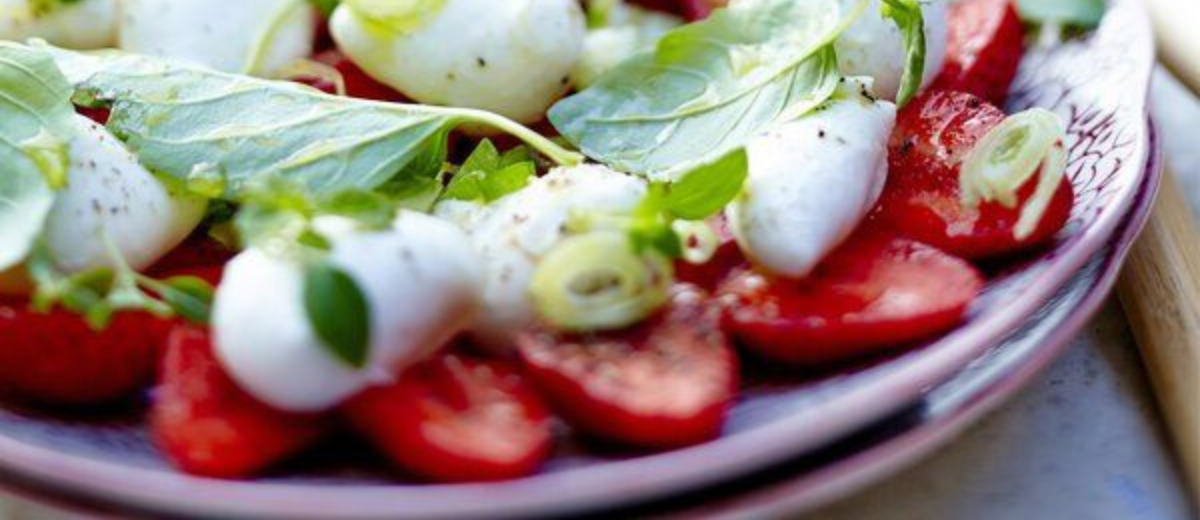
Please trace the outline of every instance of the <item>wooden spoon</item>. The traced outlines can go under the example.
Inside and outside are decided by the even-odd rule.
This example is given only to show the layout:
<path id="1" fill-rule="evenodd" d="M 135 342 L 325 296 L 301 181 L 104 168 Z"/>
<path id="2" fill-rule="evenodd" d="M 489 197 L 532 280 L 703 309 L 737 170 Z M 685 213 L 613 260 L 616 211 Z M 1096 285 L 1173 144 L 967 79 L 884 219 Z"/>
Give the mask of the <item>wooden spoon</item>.
<path id="1" fill-rule="evenodd" d="M 1169 168 L 1165 173 L 1159 200 L 1144 235 L 1134 247 L 1119 285 L 1121 299 L 1138 342 L 1162 411 L 1171 430 L 1183 468 L 1189 478 L 1193 502 L 1200 508 L 1200 233 L 1191 210 Z M 1193 25 L 1200 16 L 1200 3 L 1193 0 L 1144 0 L 1156 26 L 1161 61 L 1195 94 L 1200 95 L 1200 33 Z"/>

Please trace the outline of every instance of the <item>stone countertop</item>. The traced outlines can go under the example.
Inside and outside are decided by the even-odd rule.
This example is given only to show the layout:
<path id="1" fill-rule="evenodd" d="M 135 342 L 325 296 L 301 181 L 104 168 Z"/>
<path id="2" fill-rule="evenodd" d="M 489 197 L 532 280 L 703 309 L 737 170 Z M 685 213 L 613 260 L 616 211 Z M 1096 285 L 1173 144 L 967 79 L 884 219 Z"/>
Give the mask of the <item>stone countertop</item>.
<path id="1" fill-rule="evenodd" d="M 1185 489 L 1132 338 L 1118 303 L 1111 301 L 1060 361 L 1016 399 L 965 433 L 959 440 L 911 469 L 811 515 L 812 520 L 1011 520 L 1087 519 L 1092 520 L 1190 520 L 1198 517 L 1189 507 Z M 1155 106 L 1170 161 L 1192 201 L 1200 208 L 1200 146 L 1195 125 L 1200 125 L 1200 104 L 1164 73 L 1159 75 L 1155 91 Z M 0 520 L 50 520 L 80 518 L 15 500 L 0 502 Z"/>
<path id="2" fill-rule="evenodd" d="M 1047 520 L 1070 519 L 1109 520 L 1190 520 L 1198 517 L 1191 506 L 1133 338 L 1115 296 L 1061 360 L 1014 400 L 966 432 L 958 441 L 908 470 L 811 515 L 813 520 L 959 520 Z M 1154 91 L 1155 114 L 1163 134 L 1166 155 L 1194 206 L 1200 209 L 1200 103 L 1164 72 L 1158 74 Z"/>

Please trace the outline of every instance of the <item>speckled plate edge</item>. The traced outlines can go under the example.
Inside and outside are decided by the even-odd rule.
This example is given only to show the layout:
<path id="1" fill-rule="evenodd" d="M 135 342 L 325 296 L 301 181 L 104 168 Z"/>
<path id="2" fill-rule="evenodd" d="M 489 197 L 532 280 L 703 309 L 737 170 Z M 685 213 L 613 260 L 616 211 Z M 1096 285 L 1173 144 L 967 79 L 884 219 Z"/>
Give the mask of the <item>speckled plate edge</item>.
<path id="1" fill-rule="evenodd" d="M 690 449 L 524 479 L 508 483 L 443 486 L 365 485 L 346 486 L 261 482 L 216 481 L 72 456 L 0 436 L 0 475 L 10 482 L 95 506 L 176 516 L 317 518 L 335 512 L 341 518 L 524 516 L 582 512 L 621 503 L 644 501 L 742 476 L 820 447 L 908 406 L 936 385 L 954 376 L 1031 316 L 1108 242 L 1133 205 L 1139 183 L 1115 175 L 1145 163 L 1150 156 L 1146 129 L 1126 128 L 1114 135 L 1111 126 L 1115 111 L 1145 113 L 1145 101 L 1153 59 L 1153 46 L 1147 17 L 1134 0 L 1114 0 L 1108 20 L 1093 39 L 1110 50 L 1088 70 L 1056 70 L 1063 88 L 1041 88 L 1018 95 L 1018 104 L 1052 107 L 1070 119 L 1077 139 L 1084 147 L 1127 146 L 1135 148 L 1121 156 L 1129 164 L 1104 165 L 1104 151 L 1078 165 L 1074 177 L 1090 176 L 1077 184 L 1090 202 L 1083 210 L 1088 225 L 1030 268 L 1019 298 L 1005 303 L 1002 310 L 977 317 L 946 338 L 873 374 L 869 384 L 852 385 L 792 417 Z M 1125 96 L 1098 110 L 1071 105 L 1072 90 L 1081 86 Z M 1101 81 L 1119 69 L 1125 88 Z M 1034 67 L 1063 68 L 1050 55 Z M 1099 137 L 1125 140 L 1105 143 Z"/>

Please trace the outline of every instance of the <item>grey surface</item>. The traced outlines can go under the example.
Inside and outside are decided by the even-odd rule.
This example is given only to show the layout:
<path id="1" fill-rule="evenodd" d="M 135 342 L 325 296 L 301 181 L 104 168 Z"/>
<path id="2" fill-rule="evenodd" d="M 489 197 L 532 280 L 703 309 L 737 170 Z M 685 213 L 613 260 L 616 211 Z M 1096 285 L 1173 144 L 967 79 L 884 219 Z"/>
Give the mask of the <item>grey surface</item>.
<path id="1" fill-rule="evenodd" d="M 1082 336 L 1075 340 L 1067 354 L 1019 397 L 965 433 L 961 439 L 933 457 L 880 484 L 810 516 L 822 520 L 908 520 L 912 519 L 1031 520 L 1085 519 L 1092 520 L 1186 520 L 1198 517 L 1190 507 L 1184 485 L 1125 318 L 1116 301 L 1110 302 Z M 1155 90 L 1155 110 L 1163 131 L 1167 156 L 1192 201 L 1200 203 L 1200 105 L 1170 77 L 1160 73 Z"/>

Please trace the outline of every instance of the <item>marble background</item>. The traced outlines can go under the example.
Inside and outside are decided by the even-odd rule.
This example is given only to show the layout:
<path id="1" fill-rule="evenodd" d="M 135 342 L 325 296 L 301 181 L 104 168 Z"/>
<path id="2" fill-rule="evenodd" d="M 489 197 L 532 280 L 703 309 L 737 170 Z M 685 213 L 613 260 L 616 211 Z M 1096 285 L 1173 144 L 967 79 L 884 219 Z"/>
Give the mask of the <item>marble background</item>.
<path id="1" fill-rule="evenodd" d="M 810 515 L 811 520 L 1049 520 L 1072 519 L 1103 520 L 1191 520 L 1199 517 L 1190 507 L 1184 485 L 1139 359 L 1137 349 L 1118 303 L 1114 299 L 1050 370 L 1012 402 L 965 433 L 962 438 L 934 456 L 881 483 Z M 1200 103 L 1163 72 L 1156 80 L 1154 106 L 1163 133 L 1168 158 L 1194 205 L 1200 207 Z M 51 520 L 88 518 L 13 499 L 0 499 L 0 520 Z"/>

